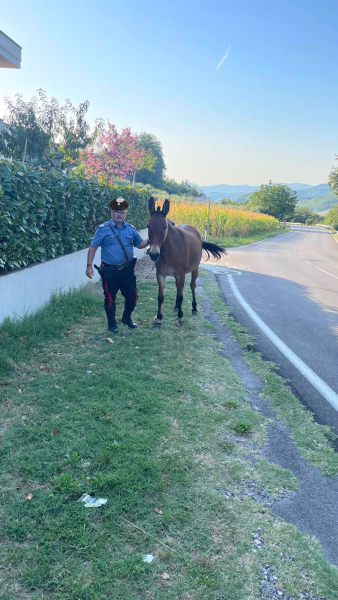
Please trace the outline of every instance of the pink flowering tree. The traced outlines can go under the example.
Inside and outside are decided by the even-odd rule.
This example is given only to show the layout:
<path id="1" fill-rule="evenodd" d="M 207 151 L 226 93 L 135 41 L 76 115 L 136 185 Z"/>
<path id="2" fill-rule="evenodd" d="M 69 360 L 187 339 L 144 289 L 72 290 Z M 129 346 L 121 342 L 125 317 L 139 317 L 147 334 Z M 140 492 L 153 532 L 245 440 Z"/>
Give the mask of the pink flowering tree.
<path id="1" fill-rule="evenodd" d="M 84 168 L 86 176 L 93 175 L 97 176 L 101 183 L 111 184 L 117 179 L 123 179 L 131 175 L 133 181 L 132 186 L 135 187 L 136 175 L 137 171 L 141 169 L 146 169 L 152 171 L 156 161 L 155 157 L 150 150 L 146 150 L 139 145 L 137 136 L 132 134 L 130 128 L 123 129 L 121 135 L 117 130 L 114 124 L 108 123 L 108 129 L 103 131 L 98 135 L 95 145 L 85 150 L 82 155 L 82 159 L 84 163 Z"/>

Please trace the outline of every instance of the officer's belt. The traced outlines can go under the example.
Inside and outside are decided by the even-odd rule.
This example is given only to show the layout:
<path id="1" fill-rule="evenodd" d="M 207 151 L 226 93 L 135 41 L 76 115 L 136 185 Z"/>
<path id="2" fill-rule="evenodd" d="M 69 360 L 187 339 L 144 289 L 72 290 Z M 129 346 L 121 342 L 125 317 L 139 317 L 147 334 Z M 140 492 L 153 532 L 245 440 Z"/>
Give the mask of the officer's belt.
<path id="1" fill-rule="evenodd" d="M 121 263 L 116 265 L 112 265 L 105 263 L 104 264 L 103 269 L 116 270 L 120 271 L 130 266 L 132 261 L 127 261 L 129 262 Z"/>

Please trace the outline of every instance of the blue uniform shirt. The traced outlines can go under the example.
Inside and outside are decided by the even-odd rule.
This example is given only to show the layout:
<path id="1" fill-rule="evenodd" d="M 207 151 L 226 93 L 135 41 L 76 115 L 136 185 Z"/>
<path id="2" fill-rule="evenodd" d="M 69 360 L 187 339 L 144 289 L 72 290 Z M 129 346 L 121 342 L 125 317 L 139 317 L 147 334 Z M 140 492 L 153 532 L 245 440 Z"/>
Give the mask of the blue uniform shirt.
<path id="1" fill-rule="evenodd" d="M 98 227 L 92 240 L 90 245 L 96 247 L 102 247 L 101 256 L 101 260 L 105 263 L 115 265 L 126 262 L 126 257 L 119 243 L 109 227 L 110 224 L 121 240 L 125 248 L 129 261 L 133 259 L 133 248 L 141 243 L 142 239 L 136 229 L 129 223 L 124 221 L 122 227 L 120 228 L 111 220 L 108 222 L 104 223 Z"/>

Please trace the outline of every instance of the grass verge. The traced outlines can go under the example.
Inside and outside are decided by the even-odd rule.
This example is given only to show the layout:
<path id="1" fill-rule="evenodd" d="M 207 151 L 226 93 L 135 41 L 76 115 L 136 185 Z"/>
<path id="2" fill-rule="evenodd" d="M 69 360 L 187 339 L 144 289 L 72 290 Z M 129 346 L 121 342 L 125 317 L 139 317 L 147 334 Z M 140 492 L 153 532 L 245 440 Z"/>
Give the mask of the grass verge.
<path id="1" fill-rule="evenodd" d="M 231 313 L 231 308 L 223 301 L 219 287 L 215 281 L 207 281 L 204 285 L 214 309 L 224 324 L 228 326 L 243 349 L 243 358 L 249 365 L 252 371 L 260 376 L 265 385 L 261 396 L 275 409 L 280 419 L 287 424 L 291 430 L 293 440 L 303 457 L 313 466 L 321 470 L 324 475 L 332 476 L 338 474 L 338 457 L 332 443 L 337 437 L 330 427 L 317 423 L 314 419 L 313 414 L 302 405 L 298 399 L 294 396 L 287 383 L 281 376 L 277 374 L 278 365 L 263 359 L 261 353 L 253 350 L 254 336 L 248 334 L 247 327 L 235 321 Z"/>
<path id="2" fill-rule="evenodd" d="M 28 315 L 16 321 L 7 318 L 2 324 L 0 330 L 0 377 L 14 370 L 16 362 L 29 359 L 34 350 L 38 350 L 49 341 L 64 336 L 69 328 L 83 318 L 87 319 L 97 311 L 97 302 L 92 294 L 83 291 L 75 292 L 53 296 L 50 303 L 33 316 Z"/>
<path id="3" fill-rule="evenodd" d="M 259 234 L 243 237 L 224 237 L 224 238 L 209 236 L 208 241 L 221 245 L 227 248 L 236 247 L 246 245 L 255 242 L 260 241 L 274 237 L 286 233 L 291 230 L 288 228 L 282 228 L 275 231 L 270 232 L 266 232 Z"/>
<path id="4" fill-rule="evenodd" d="M 264 597 L 261 572 L 268 567 L 274 573 L 276 590 L 298 598 L 302 592 L 331 599 L 338 594 L 337 571 L 326 559 L 318 541 L 299 532 L 295 527 L 272 517 L 268 503 L 256 502 L 245 493 L 252 483 L 270 499 L 296 489 L 297 482 L 290 472 L 259 457 L 259 447 L 264 443 L 267 420 L 252 410 L 240 381 L 228 362 L 218 354 L 219 346 L 205 330 L 203 315 L 193 318 L 187 301 L 184 328 L 176 328 L 172 309 L 175 298 L 174 284 L 170 281 L 166 294 L 163 330 L 157 331 L 150 326 L 156 310 L 157 287 L 152 281 L 139 285 L 140 300 L 135 316 L 140 326 L 134 331 L 123 328 L 112 344 L 108 341 L 101 299 L 85 292 L 54 300 L 54 310 L 35 316 L 33 325 L 26 322 L 26 333 L 7 322 L 1 348 L 13 363 L 1 380 L 3 438 L 1 448 L 2 560 L 2 598 L 84 600 L 153 598 L 247 600 Z M 109 499 L 101 509 L 87 508 L 76 501 L 84 492 Z M 65 328 L 48 325 L 48 314 L 52 322 L 56 312 Z M 141 556 L 152 553 L 154 561 L 147 565 Z"/>

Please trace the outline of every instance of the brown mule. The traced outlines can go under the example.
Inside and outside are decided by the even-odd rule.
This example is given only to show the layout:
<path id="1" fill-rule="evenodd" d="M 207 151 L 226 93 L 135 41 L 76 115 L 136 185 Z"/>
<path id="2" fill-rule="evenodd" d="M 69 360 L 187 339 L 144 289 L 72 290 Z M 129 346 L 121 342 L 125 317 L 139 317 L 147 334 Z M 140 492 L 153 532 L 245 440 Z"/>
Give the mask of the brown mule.
<path id="1" fill-rule="evenodd" d="M 179 310 L 176 323 L 181 327 L 183 315 L 182 307 L 185 278 L 186 274 L 191 273 L 192 309 L 193 314 L 197 314 L 197 306 L 195 294 L 196 281 L 203 250 L 219 259 L 226 251 L 223 247 L 203 241 L 199 232 L 195 227 L 188 225 L 175 226 L 167 217 L 170 207 L 170 202 L 166 198 L 162 209 L 158 206 L 155 211 L 155 200 L 151 197 L 147 205 L 150 215 L 148 226 L 148 234 L 150 245 L 148 252 L 149 256 L 156 264 L 156 273 L 158 285 L 158 311 L 154 323 L 155 327 L 160 328 L 162 319 L 162 307 L 164 300 L 165 277 L 170 276 L 175 276 L 177 291 L 175 309 Z"/>

